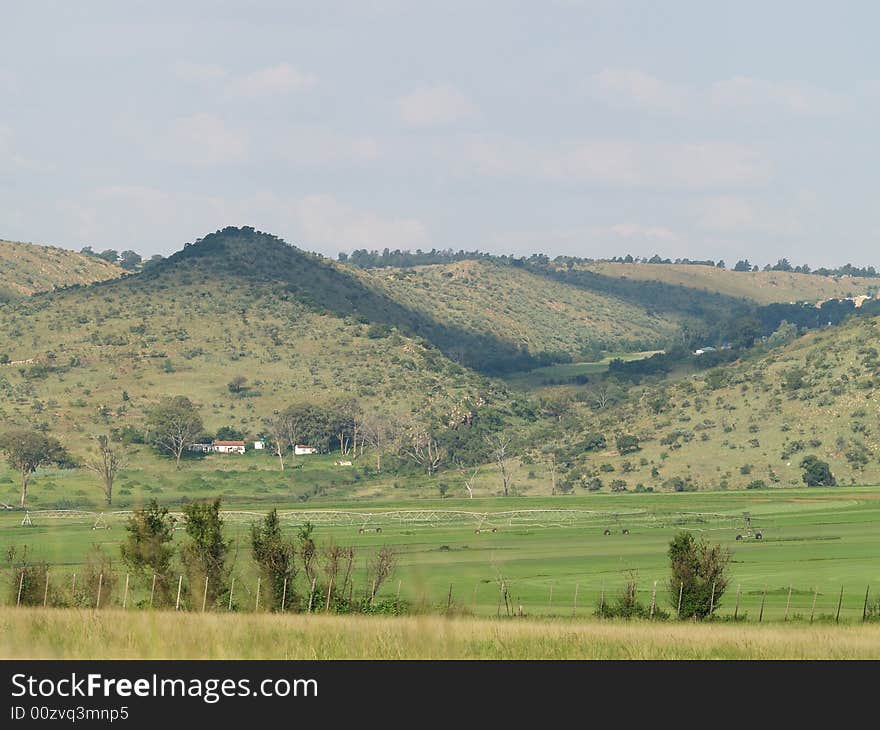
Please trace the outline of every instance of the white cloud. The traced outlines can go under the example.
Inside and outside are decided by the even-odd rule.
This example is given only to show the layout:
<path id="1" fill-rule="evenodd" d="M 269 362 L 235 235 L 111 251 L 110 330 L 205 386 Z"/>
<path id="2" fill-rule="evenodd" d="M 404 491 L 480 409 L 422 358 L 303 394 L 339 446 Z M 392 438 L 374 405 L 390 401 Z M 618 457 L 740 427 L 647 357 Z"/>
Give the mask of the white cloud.
<path id="1" fill-rule="evenodd" d="M 273 142 L 273 151 L 290 162 L 299 165 L 330 165 L 346 163 L 365 163 L 375 161 L 380 155 L 380 145 L 374 137 L 363 135 L 345 135 L 318 128 L 293 128 L 286 133 L 278 140 Z"/>
<path id="2" fill-rule="evenodd" d="M 478 113 L 476 106 L 453 86 L 444 84 L 420 87 L 408 95 L 397 100 L 398 113 L 406 124 L 413 127 L 445 126 L 476 117 Z"/>
<path id="3" fill-rule="evenodd" d="M 306 91 L 314 87 L 317 83 L 317 77 L 313 74 L 301 71 L 286 63 L 282 63 L 275 66 L 259 70 L 233 78 L 230 83 L 228 89 L 231 94 L 239 96 L 254 97 L 268 95 L 275 95 L 298 91 Z"/>
<path id="4" fill-rule="evenodd" d="M 769 108 L 779 108 L 797 115 L 825 115 L 840 112 L 845 105 L 843 100 L 828 91 L 805 83 L 788 81 L 780 82 L 741 76 L 737 76 L 728 80 L 717 82 L 710 89 L 709 96 L 711 103 L 715 106 L 723 109 L 760 107 Z"/>
<path id="5" fill-rule="evenodd" d="M 208 114 L 202 113 L 174 120 L 165 145 L 165 153 L 174 160 L 196 165 L 215 165 L 240 163 L 248 159 L 248 138 L 246 133 L 231 129 L 222 119 Z"/>
<path id="6" fill-rule="evenodd" d="M 57 207 L 71 236 L 70 245 L 89 243 L 102 246 L 130 247 L 140 251 L 169 253 L 180 248 L 185 242 L 228 225 L 252 225 L 259 229 L 273 232 L 298 246 L 332 255 L 337 251 L 358 248 L 423 248 L 430 245 L 430 238 L 423 223 L 415 218 L 403 216 L 387 216 L 347 205 L 330 196 L 316 195 L 288 198 L 269 192 L 258 193 L 246 198 L 229 198 L 188 193 L 172 193 L 149 187 L 123 184 L 97 188 L 77 198 L 60 201 Z"/>
<path id="7" fill-rule="evenodd" d="M 678 235 L 668 228 L 661 226 L 648 226 L 636 223 L 619 223 L 609 227 L 608 231 L 614 235 L 622 238 L 631 239 L 640 239 L 652 241 L 657 241 L 670 242 L 678 240 Z"/>
<path id="8" fill-rule="evenodd" d="M 732 196 L 719 196 L 710 198 L 699 205 L 698 223 L 704 229 L 726 234 L 754 232 L 775 235 L 795 235 L 802 231 L 800 216 L 796 208 L 777 210 L 762 206 L 742 197 Z"/>
<path id="9" fill-rule="evenodd" d="M 613 104 L 641 109 L 671 113 L 684 111 L 691 102 L 691 94 L 687 88 L 666 82 L 642 71 L 636 70 L 606 68 L 591 77 L 591 87 L 596 95 Z"/>
<path id="10" fill-rule="evenodd" d="M 328 196 L 309 196 L 293 202 L 290 209 L 303 238 L 308 244 L 325 250 L 363 248 L 420 248 L 429 245 L 430 239 L 424 225 L 418 219 L 403 217 L 383 217 L 373 212 L 356 210 Z"/>
<path id="11" fill-rule="evenodd" d="M 207 64 L 188 62 L 180 62 L 174 65 L 173 70 L 176 76 L 184 81 L 196 83 L 207 83 L 221 81 L 225 80 L 229 75 L 227 71 L 220 66 L 213 64 Z"/>
<path id="12" fill-rule="evenodd" d="M 219 85 L 227 96 L 251 98 L 276 95 L 312 89 L 319 82 L 316 75 L 298 69 L 286 62 L 247 73 L 232 73 L 218 64 L 182 61 L 173 65 L 172 69 L 175 76 L 183 81 L 215 87 Z"/>
<path id="13" fill-rule="evenodd" d="M 553 146 L 538 147 L 511 138 L 477 138 L 466 141 L 459 152 L 471 172 L 500 177 L 529 178 L 571 183 L 585 183 L 628 187 L 701 188 L 748 184 L 765 181 L 770 175 L 769 163 L 751 146 L 731 143 L 644 143 L 625 140 L 594 140 L 574 141 Z"/>

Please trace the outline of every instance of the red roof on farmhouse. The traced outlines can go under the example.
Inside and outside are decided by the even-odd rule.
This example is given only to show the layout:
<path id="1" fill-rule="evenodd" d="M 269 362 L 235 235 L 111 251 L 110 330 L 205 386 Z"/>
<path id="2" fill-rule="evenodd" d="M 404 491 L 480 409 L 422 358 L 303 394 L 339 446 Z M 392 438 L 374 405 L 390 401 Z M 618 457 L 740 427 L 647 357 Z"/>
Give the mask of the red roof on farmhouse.
<path id="1" fill-rule="evenodd" d="M 245 446 L 245 441 L 214 441 L 212 445 L 219 446 Z"/>

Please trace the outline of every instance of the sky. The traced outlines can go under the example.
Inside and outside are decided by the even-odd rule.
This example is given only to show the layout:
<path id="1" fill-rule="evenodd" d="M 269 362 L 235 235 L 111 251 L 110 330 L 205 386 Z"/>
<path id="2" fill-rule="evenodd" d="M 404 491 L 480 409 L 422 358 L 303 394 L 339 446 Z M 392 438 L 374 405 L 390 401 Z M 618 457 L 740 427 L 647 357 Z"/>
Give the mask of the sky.
<path id="1" fill-rule="evenodd" d="M 588 0 L 496 1 L 362 0 L 347 2 L 130 0 L 58 2 L 0 0 L 0 238 L 164 255 L 226 225 L 249 225 L 326 256 L 359 248 L 463 248 L 521 255 L 537 252 L 595 257 L 626 255 L 773 263 L 781 257 L 815 266 L 880 265 L 878 112 L 880 88 L 876 43 L 880 6 L 870 2 L 640 2 Z"/>

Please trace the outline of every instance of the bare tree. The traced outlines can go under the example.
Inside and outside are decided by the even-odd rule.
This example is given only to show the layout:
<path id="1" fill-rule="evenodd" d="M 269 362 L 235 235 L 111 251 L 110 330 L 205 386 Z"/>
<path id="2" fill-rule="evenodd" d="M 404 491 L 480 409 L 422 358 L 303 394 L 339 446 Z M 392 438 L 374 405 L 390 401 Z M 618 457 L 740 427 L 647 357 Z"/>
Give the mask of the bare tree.
<path id="1" fill-rule="evenodd" d="M 433 475 L 446 456 L 445 451 L 431 434 L 426 429 L 417 429 L 411 433 L 402 451 L 426 470 L 428 476 Z"/>
<path id="2" fill-rule="evenodd" d="M 264 422 L 269 431 L 273 451 L 279 459 L 280 465 L 280 470 L 284 471 L 284 452 L 287 441 L 283 423 L 284 423 L 284 416 L 276 413 L 272 418 L 265 419 Z"/>
<path id="3" fill-rule="evenodd" d="M 361 444 L 367 443 L 374 450 L 376 458 L 376 470 L 381 472 L 381 462 L 383 454 L 389 450 L 396 436 L 392 420 L 390 415 L 381 411 L 373 411 L 365 414 L 360 420 L 362 435 Z"/>
<path id="4" fill-rule="evenodd" d="M 466 466 L 460 458 L 455 459 L 456 470 L 462 475 L 464 486 L 468 493 L 469 498 L 473 499 L 473 488 L 475 480 L 479 472 L 479 466 Z"/>
<path id="5" fill-rule="evenodd" d="M 369 573 L 372 577 L 372 583 L 370 599 L 371 606 L 374 599 L 381 586 L 392 574 L 395 566 L 395 556 L 392 548 L 386 545 L 379 550 L 369 567 Z"/>
<path id="6" fill-rule="evenodd" d="M 511 438 L 502 434 L 486 434 L 484 439 L 489 449 L 489 453 L 491 460 L 495 462 L 499 469 L 502 478 L 503 492 L 504 497 L 509 495 L 509 489 L 510 475 L 507 462 L 509 457 L 508 451 L 511 443 Z"/>
<path id="7" fill-rule="evenodd" d="M 98 444 L 97 454 L 84 460 L 83 467 L 97 474 L 102 480 L 105 499 L 108 506 L 112 505 L 113 486 L 118 473 L 126 467 L 126 460 L 121 448 L 113 448 L 107 435 L 100 435 L 97 440 Z"/>

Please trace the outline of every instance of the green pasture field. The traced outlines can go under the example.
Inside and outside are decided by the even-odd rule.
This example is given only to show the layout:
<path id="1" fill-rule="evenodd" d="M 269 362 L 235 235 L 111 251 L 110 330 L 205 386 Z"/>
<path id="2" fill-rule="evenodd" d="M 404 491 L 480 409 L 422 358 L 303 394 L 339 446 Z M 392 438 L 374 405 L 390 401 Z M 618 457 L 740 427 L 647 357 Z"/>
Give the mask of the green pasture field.
<path id="1" fill-rule="evenodd" d="M 390 499 L 316 497 L 306 502 L 281 498 L 247 500 L 238 484 L 240 498 L 228 504 L 227 531 L 237 546 L 235 570 L 239 609 L 253 609 L 256 579 L 247 542 L 248 524 L 273 506 L 278 508 L 290 535 L 307 518 L 316 525 L 315 536 L 320 544 L 353 545 L 357 551 L 356 591 L 367 589 L 366 564 L 381 545 L 392 545 L 397 553 L 397 570 L 380 594 L 393 600 L 399 588 L 401 600 L 443 612 L 451 601 L 453 609 L 482 616 L 521 612 L 528 616 L 588 616 L 604 592 L 611 602 L 631 571 L 638 571 L 641 599 L 647 604 L 657 580 L 657 606 L 674 613 L 667 587 L 666 547 L 675 530 L 688 529 L 732 549 L 731 585 L 719 603 L 718 616 L 733 616 L 740 588 L 739 616 L 757 622 L 763 597 L 765 622 L 788 617 L 793 620 L 835 621 L 842 587 L 841 622 L 861 621 L 866 589 L 871 586 L 871 602 L 880 591 L 880 487 L 853 487 L 641 494 L 467 499 Z M 118 546 L 124 535 L 124 515 L 106 515 L 95 530 L 95 514 L 51 518 L 46 512 L 31 511 L 34 527 L 21 527 L 22 511 L 0 512 L 0 550 L 28 545 L 37 557 L 50 563 L 52 586 L 65 585 L 81 567 L 88 549 L 98 543 L 113 557 L 117 580 L 106 605 L 121 604 L 123 575 Z M 742 514 L 746 510 L 764 539 L 736 541 L 736 534 L 744 532 Z M 1 588 L 4 603 L 14 602 L 13 573 L 7 569 Z M 500 601 L 502 580 L 510 593 L 509 609 Z M 144 586 L 133 587 L 133 602 L 143 597 Z"/>
<path id="2" fill-rule="evenodd" d="M 638 352 L 624 352 L 612 354 L 593 362 L 579 362 L 558 364 L 534 369 L 526 372 L 515 373 L 506 377 L 504 381 L 513 388 L 521 390 L 531 390 L 540 387 L 548 381 L 558 381 L 582 375 L 594 375 L 607 372 L 611 361 L 618 358 L 624 361 L 630 361 L 644 359 L 663 351 L 661 350 L 649 350 Z"/>

